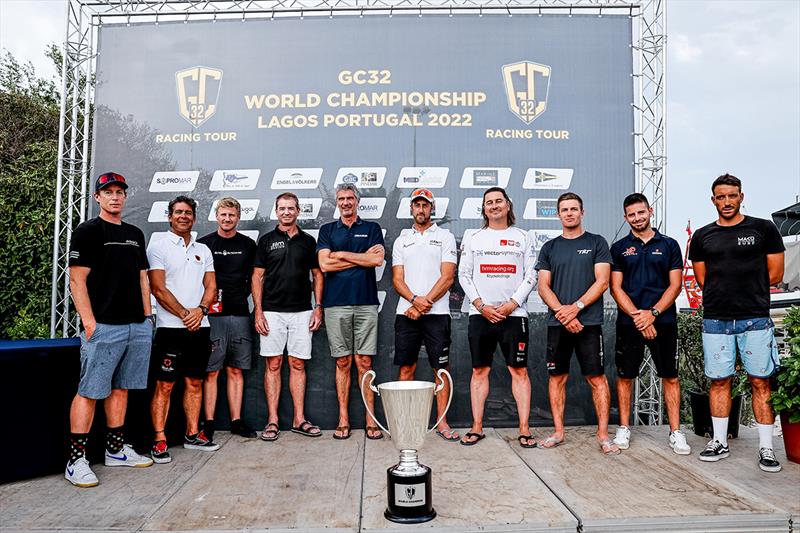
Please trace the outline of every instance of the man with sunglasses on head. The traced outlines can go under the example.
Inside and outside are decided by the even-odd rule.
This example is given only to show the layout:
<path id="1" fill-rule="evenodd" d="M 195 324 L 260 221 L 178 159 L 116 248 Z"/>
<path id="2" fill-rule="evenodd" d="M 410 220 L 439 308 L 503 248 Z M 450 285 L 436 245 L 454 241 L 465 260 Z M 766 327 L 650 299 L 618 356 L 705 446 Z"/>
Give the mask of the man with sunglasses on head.
<path id="1" fill-rule="evenodd" d="M 81 371 L 79 387 L 70 408 L 70 450 L 64 478 L 77 487 L 91 487 L 99 483 L 86 458 L 86 449 L 97 400 L 103 400 L 107 426 L 105 458 L 105 466 L 149 467 L 154 461 L 140 455 L 126 442 L 123 430 L 129 389 L 146 389 L 152 334 L 152 322 L 144 317 L 151 314 L 151 308 L 147 272 L 148 264 L 142 230 L 122 221 L 122 213 L 127 197 L 127 183 L 122 175 L 110 172 L 97 177 L 94 198 L 100 209 L 98 216 L 79 225 L 72 234 L 69 258 L 70 288 L 74 304 L 81 320 Z"/>
<path id="2" fill-rule="evenodd" d="M 156 463 L 167 463 L 171 461 L 166 439 L 165 429 L 171 393 L 177 379 L 183 378 L 185 386 L 183 401 L 186 421 L 186 430 L 183 446 L 188 449 L 214 451 L 220 448 L 198 428 L 203 392 L 202 388 L 211 352 L 210 336 L 209 307 L 215 300 L 217 291 L 212 253 L 207 246 L 197 241 L 191 231 L 196 219 L 197 203 L 189 197 L 179 196 L 168 203 L 169 234 L 162 239 L 150 242 L 147 253 L 150 265 L 149 276 L 150 284 L 157 303 L 157 328 L 154 344 L 152 363 L 156 381 L 155 390 L 151 405 L 151 412 L 155 433 L 151 456 Z"/>

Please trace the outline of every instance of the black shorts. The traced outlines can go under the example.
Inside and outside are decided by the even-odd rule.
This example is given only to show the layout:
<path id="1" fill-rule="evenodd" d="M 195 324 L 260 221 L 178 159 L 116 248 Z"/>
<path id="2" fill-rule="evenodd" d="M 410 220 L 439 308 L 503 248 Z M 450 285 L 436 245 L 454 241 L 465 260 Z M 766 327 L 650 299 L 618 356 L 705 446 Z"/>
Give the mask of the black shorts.
<path id="1" fill-rule="evenodd" d="M 604 374 L 604 361 L 602 327 L 598 325 L 590 325 L 585 327 L 578 333 L 571 333 L 563 326 L 548 326 L 546 360 L 548 373 L 553 376 L 568 374 L 573 350 L 577 357 L 583 376 L 598 376 Z"/>
<path id="2" fill-rule="evenodd" d="M 678 332 L 676 323 L 656 324 L 657 337 L 647 341 L 634 325 L 616 325 L 616 339 L 615 360 L 618 376 L 627 379 L 633 379 L 638 376 L 643 359 L 645 346 L 649 347 L 659 378 L 678 378 L 678 352 L 677 348 Z"/>
<path id="3" fill-rule="evenodd" d="M 451 319 L 449 315 L 423 315 L 418 320 L 413 320 L 404 315 L 396 315 L 395 326 L 395 348 L 394 365 L 407 366 L 417 364 L 420 348 L 424 342 L 430 365 L 433 369 L 439 369 L 447 367 L 449 363 L 449 352 L 451 341 Z"/>
<path id="4" fill-rule="evenodd" d="M 201 378 L 205 377 L 211 352 L 210 327 L 203 327 L 194 332 L 190 332 L 185 328 L 157 328 L 153 346 L 151 361 L 153 374 L 157 381 L 174 382 L 180 377 Z"/>
<path id="5" fill-rule="evenodd" d="M 527 317 L 511 316 L 500 322 L 494 324 L 490 322 L 481 315 L 471 315 L 469 319 L 468 336 L 473 369 L 478 368 L 490 367 L 498 342 L 508 367 L 527 367 L 528 353 L 528 335 L 529 325 Z"/>

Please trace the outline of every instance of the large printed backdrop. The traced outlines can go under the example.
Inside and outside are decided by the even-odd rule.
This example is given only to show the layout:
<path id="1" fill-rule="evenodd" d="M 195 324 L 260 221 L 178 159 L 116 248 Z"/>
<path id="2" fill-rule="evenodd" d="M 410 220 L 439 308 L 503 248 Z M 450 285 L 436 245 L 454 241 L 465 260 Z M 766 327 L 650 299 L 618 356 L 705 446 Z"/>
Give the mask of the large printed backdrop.
<path id="1" fill-rule="evenodd" d="M 115 170 L 131 181 L 126 220 L 141 227 L 149 240 L 158 238 L 167 230 L 166 203 L 180 193 L 199 201 L 198 234 L 214 231 L 213 202 L 224 196 L 235 196 L 243 205 L 241 229 L 254 238 L 274 226 L 274 198 L 287 189 L 301 196 L 301 226 L 312 232 L 336 216 L 333 193 L 336 183 L 353 182 L 362 190 L 361 217 L 379 222 L 386 232 L 387 265 L 391 264 L 391 245 L 401 229 L 410 225 L 407 197 L 414 187 L 429 187 L 437 196 L 435 218 L 460 241 L 466 231 L 479 227 L 481 190 L 496 184 L 508 188 L 520 228 L 532 231 L 538 245 L 559 232 L 554 198 L 569 189 L 585 199 L 587 228 L 612 240 L 621 230 L 621 200 L 634 188 L 633 96 L 630 18 L 624 16 L 396 16 L 376 16 L 120 25 L 103 25 L 99 32 L 94 149 L 94 173 Z M 460 287 L 450 296 L 454 323 L 454 370 L 457 380 L 456 414 L 469 419 L 468 397 L 469 361 Z M 379 269 L 382 307 L 378 368 L 381 382 L 392 374 L 394 294 L 389 267 Z M 532 315 L 531 374 L 543 374 L 543 329 Z M 324 335 L 316 335 L 315 354 L 328 352 Z M 545 396 L 536 392 L 533 406 L 546 408 Z M 503 380 L 495 397 L 508 396 Z M 497 421 L 506 420 L 502 408 L 495 410 Z M 530 310 L 542 309 L 534 296 Z M 333 387 L 331 382 L 318 383 L 320 390 Z"/>

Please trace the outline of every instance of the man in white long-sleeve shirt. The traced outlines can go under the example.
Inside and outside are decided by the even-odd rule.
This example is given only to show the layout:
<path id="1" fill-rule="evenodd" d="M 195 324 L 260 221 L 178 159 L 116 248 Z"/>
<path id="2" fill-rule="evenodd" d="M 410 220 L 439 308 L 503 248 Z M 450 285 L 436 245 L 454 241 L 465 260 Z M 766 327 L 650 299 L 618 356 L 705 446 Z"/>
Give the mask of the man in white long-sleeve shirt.
<path id="1" fill-rule="evenodd" d="M 535 283 L 535 260 L 532 243 L 527 233 L 513 226 L 515 222 L 512 203 L 505 190 L 499 187 L 491 187 L 484 192 L 482 210 L 484 227 L 463 239 L 459 281 L 470 304 L 468 334 L 473 370 L 470 386 L 473 422 L 470 430 L 460 442 L 464 445 L 474 445 L 485 437 L 482 426 L 485 402 L 489 392 L 489 375 L 495 349 L 499 343 L 512 379 L 512 393 L 516 402 L 520 420 L 519 441 L 522 447 L 533 447 L 537 444 L 531 435 L 528 423 L 530 409 L 531 387 L 527 370 L 528 320 L 526 301 Z"/>

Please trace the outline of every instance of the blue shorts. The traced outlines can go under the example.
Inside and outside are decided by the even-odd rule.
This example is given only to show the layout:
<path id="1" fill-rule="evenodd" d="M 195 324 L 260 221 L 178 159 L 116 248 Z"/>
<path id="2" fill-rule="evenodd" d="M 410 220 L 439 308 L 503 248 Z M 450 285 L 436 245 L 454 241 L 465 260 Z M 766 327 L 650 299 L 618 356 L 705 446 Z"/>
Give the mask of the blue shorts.
<path id="1" fill-rule="evenodd" d="M 737 352 L 748 374 L 754 377 L 765 378 L 771 376 L 777 369 L 779 365 L 777 346 L 774 337 L 774 324 L 768 317 L 727 320 L 704 319 L 702 335 L 704 354 L 705 375 L 711 379 L 725 379 L 734 375 Z"/>
<path id="2" fill-rule="evenodd" d="M 146 389 L 152 338 L 152 322 L 146 318 L 142 323 L 135 323 L 123 325 L 98 324 L 91 338 L 87 341 L 85 332 L 81 332 L 81 370 L 78 394 L 83 397 L 93 399 L 104 399 L 111 394 L 112 389 Z"/>

